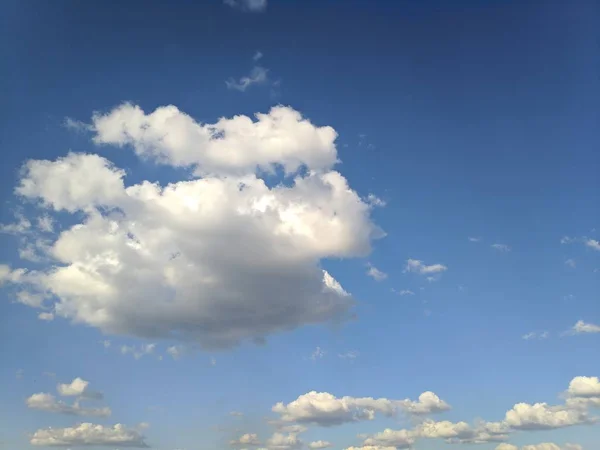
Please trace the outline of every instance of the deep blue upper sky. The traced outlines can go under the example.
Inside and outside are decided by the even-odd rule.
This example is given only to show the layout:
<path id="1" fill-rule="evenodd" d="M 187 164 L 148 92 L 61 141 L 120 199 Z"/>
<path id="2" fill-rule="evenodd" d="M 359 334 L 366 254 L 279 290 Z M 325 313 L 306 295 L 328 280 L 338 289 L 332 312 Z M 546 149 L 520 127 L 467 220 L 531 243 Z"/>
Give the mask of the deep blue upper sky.
<path id="1" fill-rule="evenodd" d="M 597 353 L 600 333 L 560 336 L 578 321 L 600 324 L 600 253 L 585 242 L 599 239 L 600 154 L 598 148 L 600 61 L 598 52 L 600 7 L 596 1 L 499 1 L 269 0 L 265 11 L 252 13 L 229 7 L 220 1 L 4 1 L 0 7 L 1 107 L 0 114 L 0 223 L 12 223 L 21 201 L 13 195 L 22 164 L 29 159 L 55 160 L 71 151 L 97 153 L 127 171 L 126 185 L 148 180 L 163 183 L 180 180 L 183 172 L 136 157 L 132 151 L 94 146 L 88 133 L 64 127 L 66 117 L 89 124 L 94 111 L 107 113 L 127 100 L 148 112 L 171 103 L 203 124 L 239 114 L 252 115 L 278 104 L 292 107 L 319 126 L 329 125 L 337 131 L 338 169 L 362 198 L 373 192 L 388 205 L 372 210 L 373 221 L 387 232 L 367 258 L 325 258 L 320 263 L 357 299 L 356 320 L 341 327 L 305 327 L 268 336 L 266 346 L 248 344 L 223 352 L 195 352 L 177 360 L 156 358 L 170 344 L 129 336 L 103 335 L 98 329 L 66 320 L 39 321 L 31 308 L 15 302 L 13 286 L 0 291 L 0 439 L 7 448 L 29 448 L 27 435 L 39 428 L 72 426 L 82 420 L 103 424 L 148 422 L 147 442 L 158 449 L 220 449 L 238 434 L 258 432 L 263 442 L 273 430 L 263 421 L 277 401 L 287 403 L 312 390 L 356 397 L 414 398 L 431 389 L 454 407 L 439 420 L 499 420 L 518 402 L 558 404 L 572 377 L 600 375 Z M 109 419 L 66 416 L 28 409 L 24 399 L 37 392 L 55 392 L 55 384 L 68 382 L 81 376 L 103 392 L 114 414 Z M 581 444 L 585 450 L 600 449 L 598 425 L 514 433 L 508 441 L 518 446 L 546 442 Z M 355 434 L 407 427 L 379 416 L 375 421 L 322 429 L 311 427 L 302 440 L 329 440 L 339 449 L 360 443 Z M 39 269 L 45 267 L 18 259 L 19 237 L 0 234 L 0 264 Z M 404 271 L 408 258 L 446 265 L 449 269 L 434 281 Z M 268 80 L 241 91 L 227 88 L 226 80 L 247 75 L 256 63 L 268 70 Z M 157 342 L 157 353 L 137 359 L 118 350 L 121 345 L 140 345 Z M 365 274 L 368 261 L 388 276 L 379 283 Z M 414 448 L 427 450 L 447 445 L 437 440 L 419 440 Z M 54 218 L 65 230 L 76 221 L 62 212 Z M 546 331 L 549 338 L 521 339 L 526 333 Z M 350 350 L 360 353 L 352 362 L 337 356 Z M 323 358 L 309 359 L 317 346 L 327 352 Z M 232 410 L 246 413 L 241 421 L 227 416 Z M 497 251 L 492 244 L 507 245 L 511 251 Z M 565 235 L 575 239 L 572 244 L 560 244 Z M 112 340 L 111 348 L 102 348 L 102 339 Z M 398 296 L 400 290 L 411 290 L 415 295 Z M 56 373 L 56 379 L 42 376 L 43 371 Z M 492 450 L 498 443 L 477 447 Z M 253 63 L 257 50 L 264 56 Z"/>

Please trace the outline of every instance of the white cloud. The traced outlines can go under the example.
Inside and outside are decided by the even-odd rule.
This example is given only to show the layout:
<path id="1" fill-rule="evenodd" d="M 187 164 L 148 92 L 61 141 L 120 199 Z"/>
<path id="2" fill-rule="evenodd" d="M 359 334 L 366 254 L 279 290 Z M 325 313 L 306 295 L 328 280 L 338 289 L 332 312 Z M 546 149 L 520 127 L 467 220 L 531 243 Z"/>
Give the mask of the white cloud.
<path id="1" fill-rule="evenodd" d="M 272 407 L 272 411 L 279 414 L 283 422 L 311 423 L 322 426 L 332 426 L 356 421 L 373 420 L 377 413 L 391 418 L 399 409 L 411 415 L 425 415 L 445 411 L 451 409 L 449 405 L 432 392 L 426 392 L 420 395 L 416 402 L 409 399 L 401 400 L 392 400 L 385 398 L 376 399 L 371 397 L 363 397 L 359 398 L 347 396 L 338 398 L 329 393 L 312 391 L 302 395 L 287 405 L 281 402 Z"/>
<path id="2" fill-rule="evenodd" d="M 394 292 L 401 296 L 414 296 L 415 294 L 413 291 L 406 289 L 398 291 L 394 290 L 392 291 Z"/>
<path id="3" fill-rule="evenodd" d="M 326 352 L 322 349 L 320 347 L 316 347 L 316 348 L 312 353 L 310 357 L 311 360 L 316 361 L 317 359 L 321 359 L 325 356 Z"/>
<path id="4" fill-rule="evenodd" d="M 54 314 L 52 313 L 43 312 L 38 314 L 38 319 L 45 321 L 53 321 L 54 319 Z"/>
<path id="5" fill-rule="evenodd" d="M 508 246 L 509 245 L 496 243 L 491 245 L 492 248 L 500 252 L 508 252 L 512 249 Z"/>
<path id="6" fill-rule="evenodd" d="M 76 396 L 87 399 L 94 399 L 98 400 L 103 398 L 103 394 L 99 392 L 93 391 L 89 389 L 89 382 L 78 377 L 68 384 L 58 384 L 57 389 L 58 393 L 63 396 Z"/>
<path id="7" fill-rule="evenodd" d="M 17 235 L 26 233 L 30 231 L 31 227 L 31 223 L 26 217 L 21 214 L 15 214 L 17 222 L 8 225 L 0 224 L 0 233 L 13 234 Z"/>
<path id="8" fill-rule="evenodd" d="M 519 450 L 517 446 L 511 444 L 505 443 L 501 443 L 494 449 L 497 450 Z"/>
<path id="9" fill-rule="evenodd" d="M 287 405 L 281 402 L 272 407 L 272 411 L 280 415 L 283 422 L 311 423 L 322 426 L 332 426 L 350 422 L 374 419 L 376 412 L 387 416 L 391 416 L 396 412 L 396 407 L 393 401 L 384 398 L 376 399 L 368 397 L 362 398 L 346 397 L 338 398 L 329 393 L 312 391 L 302 395 Z"/>
<path id="10" fill-rule="evenodd" d="M 354 360 L 355 359 L 359 356 L 359 352 L 357 351 L 346 351 L 348 352 L 338 354 L 338 357 L 342 359 Z"/>
<path id="11" fill-rule="evenodd" d="M 301 448 L 303 446 L 303 442 L 298 438 L 297 434 L 293 433 L 285 434 L 279 432 L 275 432 L 266 442 L 266 446 L 268 450 L 293 450 Z"/>
<path id="12" fill-rule="evenodd" d="M 56 428 L 40 429 L 35 432 L 30 441 L 31 445 L 68 447 L 75 446 L 94 446 L 130 447 L 143 448 L 147 447 L 143 436 L 137 430 L 129 429 L 121 424 L 117 424 L 111 427 L 89 423 L 82 423 L 76 426 L 67 428 Z"/>
<path id="13" fill-rule="evenodd" d="M 389 447 L 397 449 L 402 449 L 409 448 L 415 443 L 415 436 L 414 432 L 407 430 L 395 430 L 387 428 L 382 432 L 373 435 L 365 439 L 363 448 L 365 447 L 372 446 L 376 448 L 380 447 L 387 448 Z"/>
<path id="14" fill-rule="evenodd" d="M 423 275 L 430 274 L 434 274 L 443 272 L 447 270 L 447 266 L 438 263 L 438 264 L 427 265 L 422 262 L 424 261 L 413 259 L 408 259 L 405 267 L 404 272 L 408 272 L 417 273 Z"/>
<path id="15" fill-rule="evenodd" d="M 223 0 L 223 3 L 233 8 L 249 12 L 261 12 L 266 10 L 267 4 L 267 0 Z"/>
<path id="16" fill-rule="evenodd" d="M 441 399 L 433 392 L 428 391 L 421 394 L 416 402 L 408 399 L 400 401 L 400 405 L 407 413 L 417 415 L 422 415 L 446 411 L 451 409 L 450 405 Z"/>
<path id="17" fill-rule="evenodd" d="M 36 393 L 29 397 L 26 401 L 27 406 L 31 409 L 61 414 L 83 416 L 88 416 L 107 417 L 111 415 L 111 411 L 109 407 L 93 408 L 83 408 L 77 400 L 72 406 L 56 398 L 52 395 L 47 393 Z"/>
<path id="18" fill-rule="evenodd" d="M 166 352 L 175 360 L 179 359 L 183 354 L 184 351 L 182 346 L 174 345 L 176 346 L 171 346 L 167 348 Z"/>
<path id="19" fill-rule="evenodd" d="M 497 442 L 506 440 L 510 431 L 507 425 L 501 422 L 483 423 L 473 426 L 465 422 L 436 421 L 428 420 L 416 427 L 415 432 L 418 436 L 424 438 L 443 439 L 450 443 L 477 444 L 475 443 Z"/>
<path id="20" fill-rule="evenodd" d="M 359 447 L 351 446 L 353 447 L 348 447 L 344 450 L 397 450 L 397 447 L 383 446 L 374 445 L 376 446 L 369 445 L 366 445 L 364 446 Z"/>
<path id="21" fill-rule="evenodd" d="M 231 411 L 229 414 L 234 417 L 243 417 L 244 415 L 244 413 L 243 412 L 235 411 Z"/>
<path id="22" fill-rule="evenodd" d="M 595 250 L 600 251 L 600 242 L 597 240 L 592 239 L 588 239 L 584 241 L 586 246 Z"/>
<path id="23" fill-rule="evenodd" d="M 314 441 L 308 444 L 308 447 L 313 450 L 333 447 L 332 443 L 328 441 L 318 440 L 319 441 Z"/>
<path id="24" fill-rule="evenodd" d="M 571 397 L 589 398 L 592 397 L 600 397 L 600 379 L 597 377 L 593 377 L 579 376 L 572 379 L 567 390 L 567 394 Z"/>
<path id="25" fill-rule="evenodd" d="M 370 263 L 367 264 L 368 269 L 367 271 L 367 275 L 374 279 L 376 281 L 381 281 L 385 280 L 388 276 L 387 274 L 381 271 L 374 266 Z"/>
<path id="26" fill-rule="evenodd" d="M 377 196 L 371 193 L 367 196 L 366 200 L 371 206 L 376 207 L 384 207 L 386 206 L 386 202 Z"/>
<path id="27" fill-rule="evenodd" d="M 110 348 L 112 344 L 110 340 L 103 340 L 99 342 L 103 345 L 103 347 L 106 349 Z"/>
<path id="28" fill-rule="evenodd" d="M 575 425 L 591 423 L 592 419 L 588 415 L 586 411 L 576 408 L 570 408 L 564 405 L 556 406 L 550 406 L 545 403 L 537 403 L 532 405 L 525 403 L 519 403 L 506 413 L 505 422 L 513 428 L 523 430 L 532 430 L 551 429 L 567 427 Z"/>
<path id="29" fill-rule="evenodd" d="M 482 241 L 482 238 L 480 237 L 470 237 L 467 239 L 471 242 L 477 243 Z"/>
<path id="30" fill-rule="evenodd" d="M 260 441 L 257 434 L 251 433 L 246 433 L 239 437 L 238 439 L 230 441 L 230 445 L 235 446 L 257 446 L 262 445 Z"/>
<path id="31" fill-rule="evenodd" d="M 583 450 L 581 446 L 576 444 L 570 444 L 568 443 L 561 447 L 559 445 L 552 443 L 539 443 L 541 444 L 526 445 L 521 447 L 521 450 Z M 510 444 L 503 443 L 497 446 L 495 450 L 520 450 L 517 446 Z"/>
<path id="32" fill-rule="evenodd" d="M 256 61 L 260 60 L 263 56 L 264 56 L 262 52 L 258 51 L 256 51 L 253 57 L 253 60 Z"/>
<path id="33" fill-rule="evenodd" d="M 587 323 L 579 319 L 576 323 L 568 333 L 569 334 L 585 334 L 600 333 L 600 325 L 593 324 L 591 323 Z"/>
<path id="34" fill-rule="evenodd" d="M 567 259 L 564 264 L 569 267 L 574 268 L 576 268 L 576 261 L 573 259 Z"/>
<path id="35" fill-rule="evenodd" d="M 250 71 L 249 75 L 241 77 L 238 81 L 232 78 L 225 81 L 227 88 L 237 90 L 243 92 L 249 87 L 255 84 L 263 84 L 267 82 L 268 78 L 268 70 L 264 68 L 259 66 L 254 66 Z"/>
<path id="36" fill-rule="evenodd" d="M 136 106 L 124 105 L 109 113 L 93 117 L 96 143 L 133 146 L 137 154 L 177 166 L 191 167 L 205 176 L 161 186 L 147 181 L 124 188 L 124 172 L 99 155 L 70 154 L 56 161 L 28 161 L 16 192 L 29 199 L 42 201 L 42 206 L 84 214 L 82 222 L 60 233 L 48 251 L 54 262 L 40 271 L 21 274 L 19 281 L 30 295 L 46 294 L 53 303 L 55 315 L 100 329 L 103 333 L 197 342 L 204 349 L 228 348 L 244 341 L 262 341 L 267 335 L 305 325 L 344 321 L 355 301 L 332 276 L 320 268 L 321 259 L 368 256 L 372 240 L 382 236 L 381 230 L 370 221 L 371 208 L 349 186 L 343 175 L 331 169 L 337 160 L 336 133 L 331 127 L 316 127 L 291 108 L 276 107 L 268 114 L 259 114 L 256 121 L 244 116 L 220 120 L 214 125 L 201 125 L 172 106 L 160 108 L 148 116 Z M 282 183 L 270 188 L 255 170 L 272 170 L 281 166 L 288 175 Z"/>
<path id="37" fill-rule="evenodd" d="M 54 230 L 54 221 L 51 216 L 46 215 L 42 215 L 44 216 L 39 217 L 37 221 L 37 225 L 39 230 L 46 233 L 52 233 Z"/>
<path id="38" fill-rule="evenodd" d="M 549 338 L 550 335 L 548 331 L 538 332 L 533 331 L 535 332 L 530 332 L 522 336 L 522 339 L 527 340 L 543 340 Z"/>
<path id="39" fill-rule="evenodd" d="M 132 354 L 135 359 L 139 359 L 143 356 L 153 354 L 157 344 L 151 343 L 149 344 L 145 344 L 138 346 L 140 347 L 123 345 L 121 348 L 121 352 L 123 355 Z M 172 357 L 173 355 L 167 350 Z"/>

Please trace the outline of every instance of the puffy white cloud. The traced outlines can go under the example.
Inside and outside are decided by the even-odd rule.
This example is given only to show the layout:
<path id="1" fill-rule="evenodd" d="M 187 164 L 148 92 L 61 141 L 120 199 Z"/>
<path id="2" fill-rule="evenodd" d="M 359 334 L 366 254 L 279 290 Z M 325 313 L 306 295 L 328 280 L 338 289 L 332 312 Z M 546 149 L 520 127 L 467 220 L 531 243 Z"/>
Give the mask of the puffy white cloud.
<path id="1" fill-rule="evenodd" d="M 69 405 L 62 401 L 56 399 L 53 395 L 45 393 L 36 393 L 29 397 L 26 401 L 27 406 L 32 409 L 54 413 L 81 416 L 88 416 L 107 417 L 111 415 L 111 411 L 109 407 L 93 408 L 86 408 L 81 406 L 78 401 L 71 405 Z"/>
<path id="2" fill-rule="evenodd" d="M 149 181 L 124 187 L 124 172 L 97 155 L 70 154 L 56 161 L 28 161 L 16 192 L 57 210 L 84 211 L 84 221 L 59 234 L 48 252 L 54 264 L 19 280 L 30 295 L 47 295 L 52 301 L 55 315 L 98 328 L 104 333 L 128 335 L 151 339 L 163 338 L 197 342 L 204 348 L 228 348 L 244 340 L 262 341 L 269 334 L 312 324 L 344 320 L 355 301 L 331 275 L 319 268 L 322 258 L 364 257 L 369 253 L 372 239 L 383 235 L 370 219 L 371 207 L 352 190 L 343 176 L 331 168 L 337 160 L 334 129 L 315 126 L 291 108 L 275 107 L 267 114 L 258 114 L 256 121 L 241 115 L 209 125 L 200 124 L 170 105 L 147 115 L 134 105 L 123 105 L 107 114 L 93 117 L 96 143 L 133 146 L 137 154 L 173 165 L 193 167 L 205 176 L 163 186 Z M 270 187 L 255 170 L 273 170 L 280 166 L 290 175 L 280 184 Z"/>
<path id="3" fill-rule="evenodd" d="M 322 426 L 332 426 L 350 422 L 374 419 L 377 413 L 390 417 L 402 410 L 411 415 L 421 415 L 439 412 L 451 409 L 449 405 L 432 392 L 426 392 L 420 395 L 418 401 L 406 400 L 392 400 L 385 398 L 375 399 L 371 397 L 354 397 L 346 396 L 338 398 L 329 393 L 312 391 L 300 396 L 295 400 L 287 404 L 280 402 L 273 406 L 272 411 L 279 414 L 284 422 L 312 423 Z"/>
<path id="4" fill-rule="evenodd" d="M 238 439 L 230 441 L 230 445 L 235 446 L 257 446 L 261 445 L 260 441 L 257 434 L 251 433 L 246 433 L 239 437 Z"/>
<path id="5" fill-rule="evenodd" d="M 579 319 L 569 332 L 569 334 L 583 334 L 600 333 L 600 325 L 593 324 L 591 323 L 587 323 Z"/>
<path id="6" fill-rule="evenodd" d="M 371 206 L 378 207 L 385 207 L 387 203 L 383 200 L 377 196 L 371 193 L 367 196 L 366 200 Z"/>
<path id="7" fill-rule="evenodd" d="M 527 430 L 550 429 L 566 427 L 581 424 L 591 423 L 593 419 L 589 417 L 586 411 L 578 408 L 572 408 L 563 405 L 557 406 L 550 406 L 545 403 L 537 403 L 532 405 L 525 403 L 520 403 L 515 405 L 512 409 L 506 412 L 505 421 L 510 426 L 515 429 Z"/>
<path id="8" fill-rule="evenodd" d="M 40 446 L 58 446 L 62 447 L 81 446 L 94 446 L 130 447 L 143 448 L 147 447 L 143 436 L 137 430 L 129 429 L 121 424 L 117 424 L 112 427 L 107 427 L 90 423 L 82 423 L 76 426 L 67 428 L 56 428 L 40 429 L 35 432 L 31 438 L 30 444 Z"/>
<path id="9" fill-rule="evenodd" d="M 222 118 L 213 124 L 201 124 L 172 105 L 158 108 L 148 115 L 138 106 L 123 104 L 107 114 L 93 116 L 93 126 L 96 133 L 94 141 L 99 144 L 108 144 L 120 146 L 131 145 L 138 155 L 154 159 L 159 162 L 176 166 L 193 167 L 201 174 L 244 174 L 253 173 L 257 167 L 270 172 L 277 166 L 282 166 L 287 174 L 293 174 L 304 164 L 309 170 L 321 171 L 332 168 L 338 159 L 334 141 L 338 134 L 329 126 L 317 127 L 292 108 L 283 106 L 273 107 L 268 114 L 256 113 L 256 122 L 247 116 L 239 115 L 232 118 Z"/>
<path id="10" fill-rule="evenodd" d="M 523 446 L 521 450 L 561 450 L 561 447 L 553 443 L 539 443 L 541 444 L 527 445 Z"/>
<path id="11" fill-rule="evenodd" d="M 407 430 L 394 430 L 388 428 L 381 432 L 368 437 L 364 442 L 364 446 L 383 447 L 383 448 L 390 447 L 397 449 L 402 449 L 411 447 L 415 441 L 415 436 L 414 432 Z"/>
<path id="12" fill-rule="evenodd" d="M 492 248 L 500 252 L 508 252 L 512 249 L 508 246 L 509 245 L 496 243 L 491 245 Z"/>
<path id="13" fill-rule="evenodd" d="M 312 391 L 300 396 L 295 400 L 287 404 L 280 402 L 272 407 L 272 411 L 281 415 L 281 420 L 286 422 L 312 423 L 322 426 L 331 426 L 349 422 L 364 420 L 372 420 L 377 412 L 390 417 L 396 412 L 396 407 L 393 401 L 384 398 L 376 399 L 370 397 L 356 398 L 347 396 L 340 398 L 326 392 Z"/>
<path id="14" fill-rule="evenodd" d="M 183 347 L 181 346 L 175 345 L 177 346 L 171 346 L 167 348 L 166 352 L 174 359 L 178 359 L 183 355 L 184 351 Z"/>
<path id="15" fill-rule="evenodd" d="M 375 446 L 370 445 L 367 445 L 359 447 L 351 446 L 353 447 L 348 447 L 344 450 L 397 450 L 397 448 L 396 447 L 384 446 L 379 446 L 375 445 Z"/>
<path id="16" fill-rule="evenodd" d="M 266 446 L 268 450 L 293 450 L 301 448 L 303 446 L 303 442 L 298 438 L 297 434 L 293 433 L 285 434 L 279 432 L 275 432 L 266 442 Z"/>
<path id="17" fill-rule="evenodd" d="M 367 264 L 368 269 L 367 271 L 367 275 L 374 279 L 376 281 L 382 281 L 388 277 L 389 276 L 385 273 L 381 271 L 371 264 L 369 264 L 371 263 Z"/>
<path id="18" fill-rule="evenodd" d="M 568 388 L 567 393 L 570 397 L 580 397 L 585 398 L 596 397 L 600 397 L 600 379 L 597 377 L 593 377 L 579 376 L 572 379 L 570 383 Z"/>
<path id="19" fill-rule="evenodd" d="M 253 67 L 248 75 L 242 77 L 238 80 L 231 78 L 225 81 L 226 85 L 229 89 L 237 90 L 243 92 L 249 87 L 255 84 L 264 84 L 268 79 L 268 70 L 264 68 L 259 66 Z"/>
<path id="20" fill-rule="evenodd" d="M 586 239 L 585 241 L 585 245 L 588 247 L 598 251 L 600 251 L 600 243 L 598 240 L 590 239 Z"/>
<path id="21" fill-rule="evenodd" d="M 308 444 L 309 448 L 314 450 L 317 449 L 321 449 L 333 447 L 332 443 L 328 441 L 318 440 L 319 441 L 314 441 Z"/>
<path id="22" fill-rule="evenodd" d="M 517 446 L 511 444 L 505 443 L 501 443 L 494 449 L 497 450 L 519 450 Z"/>
<path id="23" fill-rule="evenodd" d="M 65 384 L 58 384 L 57 389 L 58 393 L 63 396 L 77 396 L 82 398 L 91 399 L 96 399 L 98 400 L 103 398 L 103 394 L 99 392 L 93 391 L 89 389 L 89 382 L 77 376 L 71 383 Z"/>
<path id="24" fill-rule="evenodd" d="M 223 0 L 223 3 L 233 8 L 243 10 L 241 11 L 256 12 L 261 12 L 266 10 L 267 4 L 267 0 Z"/>
<path id="25" fill-rule="evenodd" d="M 424 261 L 413 259 L 408 259 L 405 267 L 404 272 L 408 272 L 417 273 L 423 275 L 430 274 L 434 274 L 443 272 L 447 270 L 447 266 L 438 263 L 438 264 L 427 265 L 422 262 Z"/>
<path id="26" fill-rule="evenodd" d="M 17 194 L 30 199 L 39 199 L 46 205 L 56 210 L 65 210 L 72 213 L 79 210 L 87 211 L 95 207 L 113 205 L 124 193 L 123 178 L 126 172 L 116 168 L 106 159 L 97 155 L 69 153 L 66 157 L 60 158 L 55 161 L 41 160 L 30 160 L 23 167 L 19 186 L 15 190 Z"/>
<path id="27" fill-rule="evenodd" d="M 415 432 L 417 436 L 425 438 L 442 439 L 449 443 L 478 444 L 478 443 L 495 442 L 506 440 L 510 431 L 508 426 L 501 422 L 483 422 L 474 426 L 464 422 L 437 421 L 428 420 L 416 427 Z"/>
<path id="28" fill-rule="evenodd" d="M 441 399 L 434 393 L 430 391 L 421 393 L 417 401 L 406 399 L 399 402 L 401 406 L 407 413 L 417 415 L 423 415 L 446 411 L 451 409 L 450 405 Z"/>

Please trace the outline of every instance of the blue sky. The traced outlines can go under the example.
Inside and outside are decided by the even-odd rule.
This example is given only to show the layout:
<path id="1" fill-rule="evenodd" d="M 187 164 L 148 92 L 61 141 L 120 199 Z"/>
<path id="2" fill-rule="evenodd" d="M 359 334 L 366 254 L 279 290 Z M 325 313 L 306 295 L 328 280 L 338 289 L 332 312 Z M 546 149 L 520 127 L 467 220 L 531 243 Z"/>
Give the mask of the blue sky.
<path id="1" fill-rule="evenodd" d="M 505 1 L 227 0 L 168 2 L 164 1 L 3 2 L 0 50 L 6 68 L 0 77 L 3 94 L 0 235 L 0 449 L 50 447 L 108 449 L 149 446 L 160 450 L 246 448 L 289 450 L 304 448 L 542 450 L 599 450 L 600 365 L 597 355 L 600 333 L 600 211 L 598 207 L 598 3 L 584 0 L 568 2 Z"/>

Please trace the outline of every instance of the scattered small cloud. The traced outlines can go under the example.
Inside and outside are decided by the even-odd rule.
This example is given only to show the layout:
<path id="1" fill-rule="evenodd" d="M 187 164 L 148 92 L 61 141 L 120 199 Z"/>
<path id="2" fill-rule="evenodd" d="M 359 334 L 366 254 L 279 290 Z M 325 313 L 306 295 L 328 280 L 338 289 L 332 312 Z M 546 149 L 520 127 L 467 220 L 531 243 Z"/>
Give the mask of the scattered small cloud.
<path id="1" fill-rule="evenodd" d="M 548 331 L 545 331 L 541 332 L 530 332 L 522 336 L 523 341 L 524 340 L 542 340 L 547 339 L 550 335 Z"/>
<path id="2" fill-rule="evenodd" d="M 264 56 L 262 52 L 257 50 L 252 59 L 255 61 L 257 61 L 261 59 Z"/>
<path id="3" fill-rule="evenodd" d="M 321 359 L 325 356 L 326 352 L 322 349 L 320 347 L 316 347 L 316 348 L 313 352 L 310 357 L 311 360 L 316 361 L 317 359 Z"/>
<path id="4" fill-rule="evenodd" d="M 260 441 L 257 434 L 253 433 L 247 433 L 234 440 L 232 440 L 228 443 L 232 446 L 255 446 L 262 445 Z"/>
<path id="5" fill-rule="evenodd" d="M 491 245 L 492 248 L 500 252 L 507 252 L 511 251 L 511 249 L 508 245 L 504 244 L 496 243 Z"/>
<path id="6" fill-rule="evenodd" d="M 332 443 L 328 441 L 318 440 L 319 441 L 315 441 L 308 444 L 308 447 L 313 450 L 323 449 L 333 447 Z"/>
<path id="7" fill-rule="evenodd" d="M 576 268 L 576 261 L 573 259 L 567 259 L 564 263 L 567 267 L 574 268 Z"/>
<path id="8" fill-rule="evenodd" d="M 38 319 L 39 319 L 43 321 L 53 321 L 54 319 L 54 313 L 42 312 L 38 314 Z"/>
<path id="9" fill-rule="evenodd" d="M 414 296 L 415 294 L 412 290 L 406 289 L 405 289 L 398 291 L 392 288 L 392 292 L 393 292 L 401 296 Z"/>
<path id="10" fill-rule="evenodd" d="M 184 350 L 182 346 L 175 345 L 167 348 L 166 352 L 175 360 L 179 359 L 183 354 Z"/>
<path id="11" fill-rule="evenodd" d="M 51 216 L 45 215 L 40 217 L 37 220 L 37 226 L 40 231 L 48 233 L 52 233 L 54 230 L 54 221 Z"/>
<path id="12" fill-rule="evenodd" d="M 212 366 L 216 366 L 217 364 L 216 358 L 212 357 L 211 357 L 209 362 L 210 362 L 211 367 Z"/>
<path id="13" fill-rule="evenodd" d="M 103 394 L 101 392 L 93 391 L 89 388 L 89 382 L 79 377 L 73 379 L 71 383 L 65 383 L 57 385 L 57 392 L 62 396 L 75 396 L 84 399 L 102 400 Z"/>
<path id="14" fill-rule="evenodd" d="M 16 371 L 15 378 L 19 380 L 23 378 L 24 374 L 24 370 L 23 369 L 19 369 Z"/>
<path id="15" fill-rule="evenodd" d="M 568 244 L 572 243 L 576 241 L 577 240 L 568 236 L 565 236 L 561 238 L 560 243 L 563 244 Z"/>
<path id="16" fill-rule="evenodd" d="M 376 281 L 381 281 L 385 280 L 388 276 L 387 274 L 381 271 L 374 266 L 370 263 L 367 264 L 368 269 L 367 271 L 367 275 L 374 279 Z"/>
<path id="17" fill-rule="evenodd" d="M 268 70 L 264 68 L 259 66 L 253 67 L 248 75 L 242 77 L 238 80 L 231 78 L 225 81 L 226 85 L 229 89 L 237 90 L 241 92 L 245 92 L 247 88 L 253 85 L 258 84 L 263 84 L 267 82 L 268 78 Z"/>
<path id="18" fill-rule="evenodd" d="M 111 347 L 111 341 L 109 340 L 103 340 L 99 342 L 103 345 L 103 346 L 106 350 L 107 349 Z"/>
<path id="19" fill-rule="evenodd" d="M 56 378 L 56 373 L 52 372 L 44 371 L 43 373 L 42 371 L 42 375 L 49 378 Z"/>
<path id="20" fill-rule="evenodd" d="M 383 200 L 377 196 L 371 193 L 367 196 L 366 201 L 368 204 L 374 207 L 385 207 L 387 203 Z"/>
<path id="21" fill-rule="evenodd" d="M 589 334 L 600 333 L 600 325 L 589 323 L 584 322 L 583 320 L 579 320 L 570 330 L 565 333 L 569 335 L 582 334 Z"/>
<path id="22" fill-rule="evenodd" d="M 144 436 L 140 434 L 137 430 L 131 429 L 121 424 L 117 424 L 112 427 L 89 423 L 82 423 L 73 427 L 67 428 L 52 428 L 39 429 L 31 436 L 30 443 L 36 446 L 72 447 L 79 446 L 102 446 L 121 447 L 144 448 L 149 447 L 144 441 Z"/>
<path id="23" fill-rule="evenodd" d="M 236 411 L 232 411 L 228 414 L 231 416 L 236 417 L 243 417 L 244 415 L 244 413 L 242 412 Z"/>
<path id="24" fill-rule="evenodd" d="M 357 351 L 346 351 L 348 352 L 338 354 L 338 357 L 341 359 L 354 360 L 359 357 L 359 352 Z"/>
<path id="25" fill-rule="evenodd" d="M 81 133 L 91 131 L 93 131 L 93 126 L 78 120 L 73 119 L 69 117 L 66 117 L 63 123 L 64 127 L 72 131 Z"/>
<path id="26" fill-rule="evenodd" d="M 571 301 L 575 300 L 575 296 L 572 294 L 568 294 L 563 297 L 563 300 L 567 301 Z"/>
<path id="27" fill-rule="evenodd" d="M 238 10 L 246 12 L 262 12 L 266 10 L 267 6 L 267 0 L 223 0 L 224 4 Z"/>
<path id="28" fill-rule="evenodd" d="M 468 237 L 468 240 L 471 242 L 478 243 L 482 241 L 482 238 L 480 237 Z"/>
<path id="29" fill-rule="evenodd" d="M 592 239 L 588 239 L 585 241 L 585 245 L 588 247 L 594 249 L 592 250 L 600 251 L 600 243 L 598 240 Z"/>
<path id="30" fill-rule="evenodd" d="M 121 348 L 121 352 L 123 355 L 132 354 L 135 359 L 139 359 L 144 356 L 154 353 L 155 347 L 156 349 L 156 344 L 152 343 L 150 344 L 145 344 L 138 347 L 134 346 L 130 346 L 124 345 Z"/>
<path id="31" fill-rule="evenodd" d="M 404 272 L 417 273 L 423 275 L 428 275 L 432 274 L 441 273 L 448 270 L 447 266 L 437 263 L 439 264 L 426 265 L 423 261 L 414 259 L 408 259 L 405 267 Z"/>

